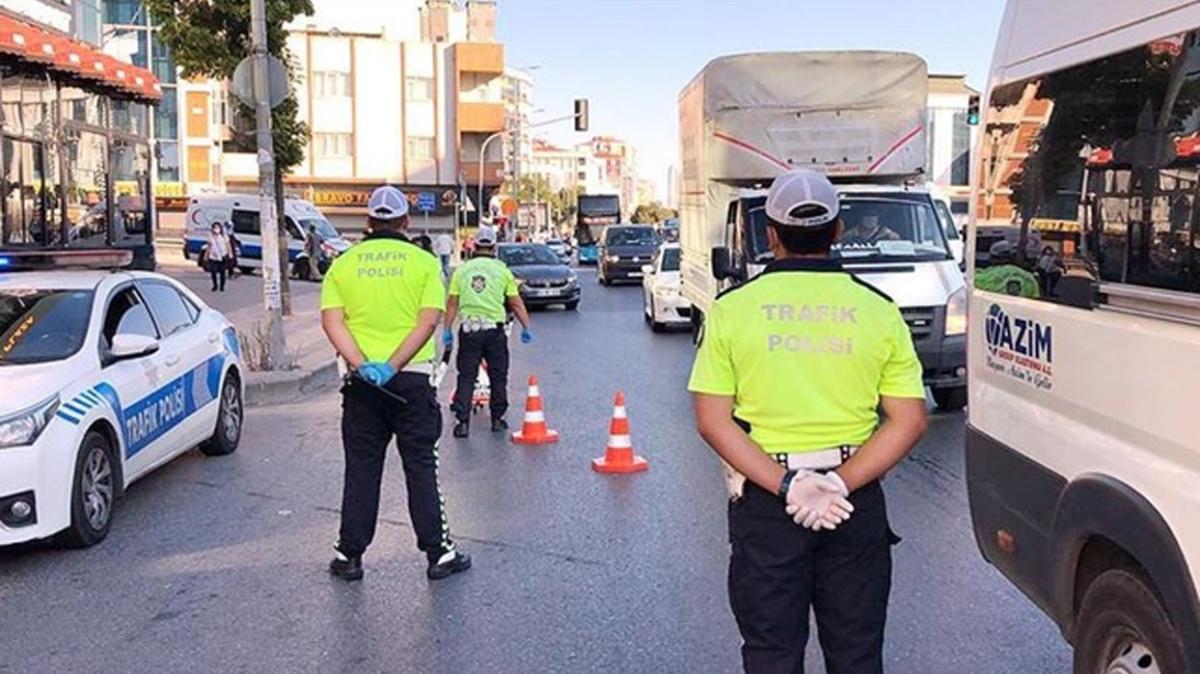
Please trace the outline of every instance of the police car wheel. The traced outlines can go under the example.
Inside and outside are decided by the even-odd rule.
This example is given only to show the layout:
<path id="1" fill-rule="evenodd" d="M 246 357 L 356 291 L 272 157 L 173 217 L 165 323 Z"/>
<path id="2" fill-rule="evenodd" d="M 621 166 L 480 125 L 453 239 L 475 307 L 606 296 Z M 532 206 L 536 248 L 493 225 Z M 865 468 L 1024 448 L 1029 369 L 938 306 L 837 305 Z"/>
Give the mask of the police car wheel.
<path id="1" fill-rule="evenodd" d="M 98 431 L 88 431 L 81 445 L 77 457 L 72 489 L 71 508 L 71 521 L 67 529 L 62 532 L 59 539 L 61 543 L 69 547 L 81 548 L 93 546 L 103 540 L 110 530 L 116 491 L 116 473 L 113 468 L 113 449 L 107 437 Z"/>
<path id="2" fill-rule="evenodd" d="M 244 417 L 244 408 L 239 381 L 236 374 L 231 372 L 227 377 L 221 392 L 217 423 L 213 435 L 200 446 L 201 452 L 207 456 L 221 456 L 233 453 L 240 443 Z"/>
<path id="3" fill-rule="evenodd" d="M 946 411 L 958 411 L 966 407 L 968 403 L 968 390 L 966 386 L 948 388 L 936 388 L 931 391 L 936 405 L 939 410 Z"/>
<path id="4" fill-rule="evenodd" d="M 1117 568 L 1102 573 L 1090 584 L 1085 592 L 1077 620 L 1074 670 L 1076 674 L 1162 674 L 1184 671 L 1184 659 L 1182 643 L 1150 581 L 1136 569 Z"/>

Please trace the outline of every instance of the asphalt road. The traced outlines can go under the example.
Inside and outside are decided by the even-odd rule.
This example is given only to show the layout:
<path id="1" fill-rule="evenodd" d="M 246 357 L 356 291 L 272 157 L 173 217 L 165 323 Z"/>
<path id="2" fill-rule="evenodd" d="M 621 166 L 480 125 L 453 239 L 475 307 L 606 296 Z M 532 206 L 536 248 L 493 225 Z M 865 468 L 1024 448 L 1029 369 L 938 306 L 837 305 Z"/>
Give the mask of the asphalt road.
<path id="1" fill-rule="evenodd" d="M 727 605 L 725 500 L 717 461 L 694 433 L 684 386 L 693 353 L 686 334 L 654 335 L 641 323 L 639 287 L 600 289 L 587 274 L 581 311 L 535 313 L 536 343 L 524 347 L 514 339 L 514 400 L 523 400 L 523 379 L 531 373 L 540 376 L 550 425 L 562 433 L 562 442 L 543 448 L 516 448 L 478 424 L 467 442 L 445 437 L 441 449 L 442 482 L 453 532 L 477 562 L 471 572 L 431 585 L 407 521 L 399 461 L 389 457 L 381 524 L 362 584 L 346 585 L 325 574 L 338 520 L 341 464 L 337 394 L 332 390 L 303 403 L 251 410 L 241 450 L 231 457 L 210 460 L 190 452 L 130 489 L 107 541 L 88 551 L 65 551 L 42 545 L 0 551 L 0 672 L 658 672 L 737 672 L 739 639 Z M 887 482 L 893 527 L 906 540 L 898 546 L 887 645 L 889 673 L 1069 672 L 1069 652 L 1054 626 L 979 558 L 970 530 L 962 457 L 963 416 L 936 415 L 927 438 Z M 599 476 L 588 465 L 604 449 L 613 393 L 627 393 L 635 447 L 652 463 L 650 472 L 630 477 Z M 810 671 L 823 672 L 814 638 Z"/>

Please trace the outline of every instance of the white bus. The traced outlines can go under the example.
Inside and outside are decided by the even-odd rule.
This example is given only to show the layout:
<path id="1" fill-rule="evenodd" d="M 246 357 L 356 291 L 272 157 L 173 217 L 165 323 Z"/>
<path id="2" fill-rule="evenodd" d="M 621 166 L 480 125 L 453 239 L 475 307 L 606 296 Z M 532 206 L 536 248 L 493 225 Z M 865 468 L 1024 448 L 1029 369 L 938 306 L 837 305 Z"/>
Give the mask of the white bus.
<path id="1" fill-rule="evenodd" d="M 1200 673 L 1200 612 L 1196 584 L 1200 562 L 1200 426 L 1200 276 L 1200 1 L 1169 0 L 1009 0 L 986 93 L 975 172 L 967 259 L 973 287 L 970 300 L 967 477 L 975 536 L 984 556 L 1054 620 L 1075 649 L 1076 673 Z M 994 231 L 1010 231 L 1012 240 L 977 254 L 978 242 Z M 1036 235 L 1040 251 L 1027 245 Z"/>

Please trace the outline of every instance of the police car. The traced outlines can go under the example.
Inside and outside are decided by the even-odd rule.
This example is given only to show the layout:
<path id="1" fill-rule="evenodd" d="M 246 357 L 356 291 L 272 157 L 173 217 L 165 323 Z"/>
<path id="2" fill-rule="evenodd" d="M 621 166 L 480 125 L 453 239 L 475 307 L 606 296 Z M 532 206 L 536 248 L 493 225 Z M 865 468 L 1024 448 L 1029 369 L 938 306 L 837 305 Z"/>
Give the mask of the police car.
<path id="1" fill-rule="evenodd" d="M 81 548 L 101 542 L 110 529 L 115 501 L 132 482 L 198 444 L 205 455 L 225 455 L 237 450 L 243 422 L 243 385 L 239 343 L 233 325 L 185 287 L 160 274 L 116 270 L 130 261 L 129 253 L 118 251 L 11 254 L 0 251 L 0 390 L 6 392 L 0 398 L 0 546 L 57 536 L 60 542 Z"/>

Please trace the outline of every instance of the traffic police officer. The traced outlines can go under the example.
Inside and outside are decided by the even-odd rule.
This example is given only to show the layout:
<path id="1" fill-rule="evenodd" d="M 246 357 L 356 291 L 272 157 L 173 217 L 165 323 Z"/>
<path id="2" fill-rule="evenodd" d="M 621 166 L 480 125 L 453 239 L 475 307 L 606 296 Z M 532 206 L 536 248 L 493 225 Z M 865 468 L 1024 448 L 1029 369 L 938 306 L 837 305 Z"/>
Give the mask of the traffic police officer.
<path id="1" fill-rule="evenodd" d="M 373 191 L 369 201 L 369 233 L 364 240 L 336 259 L 323 281 L 321 300 L 322 326 L 338 353 L 354 374 L 343 389 L 342 436 L 346 460 L 340 531 L 331 573 L 346 580 L 359 580 L 363 574 L 361 558 L 375 534 L 386 449 L 395 437 L 405 472 L 409 510 L 419 549 L 427 555 L 429 579 L 440 579 L 470 567 L 470 556 L 457 550 L 451 539 L 437 477 L 437 447 L 442 428 L 440 408 L 430 380 L 436 351 L 433 339 L 445 302 L 439 263 L 433 256 L 410 243 L 405 234 L 408 224 L 408 200 L 400 190 L 386 185 Z"/>
<path id="2" fill-rule="evenodd" d="M 530 317 L 520 297 L 515 277 L 505 264 L 495 257 L 496 234 L 491 227 L 482 226 L 476 236 L 476 249 L 471 260 L 457 268 L 451 278 L 443 338 L 446 349 L 453 344 L 453 328 L 456 318 L 461 318 L 457 360 L 458 380 L 452 408 L 458 421 L 452 434 L 458 438 L 468 437 L 473 392 L 481 361 L 486 362 L 491 385 L 490 396 L 491 430 L 500 433 L 509 427 L 504 417 L 508 408 L 507 387 L 509 360 L 507 335 L 504 329 L 507 315 L 506 307 L 511 309 L 523 327 L 520 340 L 528 345 L 533 339 Z"/>
<path id="3" fill-rule="evenodd" d="M 753 674 L 803 672 L 810 608 L 814 611 L 829 674 L 881 672 L 883 638 L 891 575 L 891 544 L 898 541 L 889 528 L 880 478 L 906 455 L 923 433 L 927 423 L 921 367 L 900 310 L 888 297 L 845 271 L 829 252 L 842 230 L 837 190 L 823 175 L 809 170 L 793 170 L 775 180 L 766 201 L 767 238 L 775 259 L 760 276 L 719 296 L 708 315 L 690 381 L 699 432 L 731 469 L 729 594 L 731 606 L 743 638 L 744 670 Z"/>

